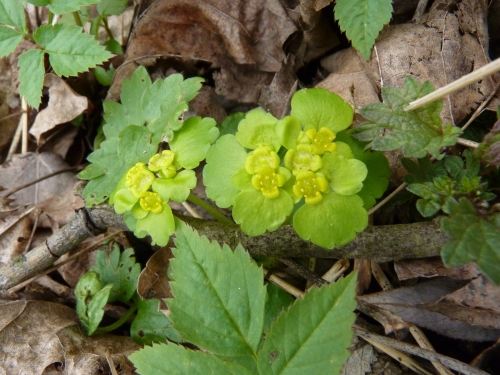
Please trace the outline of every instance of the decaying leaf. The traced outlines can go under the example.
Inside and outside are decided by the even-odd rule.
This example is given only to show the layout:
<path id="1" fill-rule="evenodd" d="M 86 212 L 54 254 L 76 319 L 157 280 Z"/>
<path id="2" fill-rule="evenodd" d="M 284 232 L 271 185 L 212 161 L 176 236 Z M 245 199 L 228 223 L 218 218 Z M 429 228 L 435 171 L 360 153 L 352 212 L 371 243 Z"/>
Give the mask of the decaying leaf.
<path id="1" fill-rule="evenodd" d="M 173 296 L 170 287 L 168 274 L 167 272 L 170 260 L 173 256 L 171 249 L 166 247 L 157 251 L 148 261 L 145 268 L 142 271 L 138 280 L 137 290 L 142 299 L 153 299 L 172 298 Z"/>
<path id="2" fill-rule="evenodd" d="M 440 257 L 431 257 L 433 258 L 412 259 L 396 261 L 394 265 L 399 280 L 406 280 L 420 277 L 429 278 L 439 276 L 444 276 L 459 280 L 469 280 L 478 276 L 480 272 L 476 264 L 471 262 L 461 267 L 447 268 L 444 265 Z"/>
<path id="3" fill-rule="evenodd" d="M 31 185 L 11 195 L 17 205 L 35 205 L 42 204 L 46 215 L 48 215 L 59 225 L 64 225 L 73 217 L 75 209 L 81 208 L 83 205 L 81 198 L 72 196 L 73 188 L 78 180 L 73 172 L 65 172 Z M 30 182 L 51 173 L 64 169 L 68 167 L 60 155 L 48 152 L 39 154 L 29 153 L 22 155 L 16 155 L 9 161 L 3 164 L 0 168 L 0 179 L 7 189 L 12 189 Z M 52 227 L 52 224 L 44 214 L 40 218 L 39 225 L 45 227 Z M 52 198 L 50 202 L 43 202 Z"/>
<path id="4" fill-rule="evenodd" d="M 37 143 L 40 143 L 42 135 L 56 126 L 71 121 L 88 108 L 88 101 L 86 97 L 76 94 L 65 81 L 53 73 L 45 75 L 44 86 L 49 88 L 49 103 L 47 107 L 39 112 L 33 125 L 30 130 L 30 134 L 36 137 Z"/>
<path id="5" fill-rule="evenodd" d="M 31 220 L 28 216 L 24 216 L 22 212 L 16 214 L 12 214 L 12 216 L 22 216 L 6 230 L 2 232 L 1 228 L 3 223 L 0 220 L 0 264 L 5 264 L 7 263 L 17 256 L 25 252 L 26 248 L 31 232 Z"/>
<path id="6" fill-rule="evenodd" d="M 395 313 L 405 321 L 434 331 L 449 337 L 471 341 L 490 341 L 497 340 L 500 336 L 500 325 L 495 313 L 477 312 L 469 308 L 466 315 L 462 306 L 455 303 L 451 303 L 442 298 L 459 289 L 465 285 L 464 281 L 459 281 L 446 278 L 436 278 L 429 281 L 423 282 L 411 287 L 400 288 L 389 292 L 384 292 L 358 297 L 360 303 L 368 303 Z"/>
<path id="7" fill-rule="evenodd" d="M 58 362 L 64 366 L 64 374 L 72 375 L 111 374 L 106 356 L 111 357 L 115 365 L 121 368 L 120 374 L 134 374 L 133 367 L 127 359 L 127 355 L 138 349 L 139 345 L 133 342 L 130 338 L 107 335 L 102 335 L 98 337 L 86 337 L 79 325 L 75 310 L 66 306 L 50 302 L 20 300 L 22 301 L 0 301 L 0 340 L 2 347 L 0 354 L 0 370 L 9 375 L 37 375 L 42 374 L 46 367 Z"/>

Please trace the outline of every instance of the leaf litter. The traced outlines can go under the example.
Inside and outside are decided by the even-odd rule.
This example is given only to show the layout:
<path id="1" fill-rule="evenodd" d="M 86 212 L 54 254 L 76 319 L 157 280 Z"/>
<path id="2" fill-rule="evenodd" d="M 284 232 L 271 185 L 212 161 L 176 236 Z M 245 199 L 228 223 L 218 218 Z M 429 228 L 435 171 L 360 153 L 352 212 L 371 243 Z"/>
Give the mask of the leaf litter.
<path id="1" fill-rule="evenodd" d="M 300 28 L 298 21 L 299 10 L 288 9 L 279 2 L 254 2 L 249 6 L 243 2 L 213 1 L 155 2 L 139 20 L 132 34 L 125 57 L 126 63 L 119 68 L 110 93 L 119 92 L 125 71 L 137 61 L 148 66 L 153 75 L 162 76 L 174 71 L 193 72 L 197 64 L 212 73 L 213 87 L 204 86 L 207 98 L 193 113 L 207 116 L 203 111 L 215 111 L 213 117 L 222 119 L 227 111 L 239 105 L 262 105 L 274 113 L 287 111 L 282 102 L 294 91 L 298 68 L 318 55 L 317 51 L 290 47 L 287 40 Z M 383 31 L 377 43 L 377 50 L 368 63 L 348 49 L 324 58 L 321 63 L 331 74 L 321 82 L 321 73 L 314 77 L 314 83 L 340 94 L 357 109 L 378 100 L 381 87 L 402 87 L 402 79 L 409 74 L 417 77 L 420 83 L 427 79 L 439 87 L 487 63 L 487 45 L 484 12 L 479 2 L 463 1 L 455 9 L 433 5 L 428 16 L 416 24 L 393 25 Z M 439 260 L 397 261 L 395 279 L 405 286 L 390 292 L 372 293 L 366 268 L 362 267 L 365 278 L 359 289 L 366 289 L 367 294 L 358 296 L 361 305 L 372 306 L 373 315 L 385 320 L 385 327 L 395 332 L 410 322 L 450 337 L 479 342 L 493 342 L 500 337 L 499 310 L 499 289 L 478 272 L 474 266 L 465 266 L 458 269 L 444 269 Z M 7 373 L 39 373 L 57 363 L 63 363 L 67 374 L 92 373 L 100 366 L 106 369 L 108 353 L 116 364 L 122 365 L 123 373 L 134 373 L 124 355 L 140 347 L 124 337 L 103 336 L 98 340 L 82 336 L 73 310 L 60 304 L 40 301 L 2 301 L 0 323 L 0 342 L 9 343 L 13 352 L 4 352 L 0 364 Z M 54 228 L 67 222 L 82 202 L 73 198 L 74 173 L 68 172 L 22 190 L 14 195 L 16 205 L 44 204 L 45 212 L 53 219 L 43 218 L 36 225 Z M 0 184 L 9 189 L 64 167 L 61 158 L 48 153 L 36 154 L 15 155 L 11 163 L 4 163 L 0 172 Z M 493 91 L 492 80 L 486 80 L 452 95 L 441 114 L 447 121 L 457 124 Z M 164 249 L 151 258 L 141 274 L 139 286 L 143 297 L 171 297 L 167 284 L 168 249 Z M 32 225 L 28 218 L 23 218 L 10 236 L 3 234 L 2 261 L 21 254 Z M 345 369 L 345 373 L 377 373 L 372 346 L 365 345 L 355 350 Z M 46 120 L 40 111 L 34 124 L 44 123 L 45 129 L 72 120 L 67 117 L 50 107 L 50 101 L 57 96 L 51 91 Z M 495 129 L 489 137 L 491 161 L 495 164 L 498 154 Z M 284 62 L 290 49 L 299 57 L 298 61 Z M 61 106 L 71 106 L 63 95 Z M 404 373 L 401 368 L 393 370 L 384 373 Z M 257 14 L 262 15 L 262 23 L 255 22 Z M 270 102 L 274 94 L 281 99 Z M 40 131 L 35 129 L 38 138 L 45 130 Z M 430 278 L 426 283 L 419 278 Z"/>

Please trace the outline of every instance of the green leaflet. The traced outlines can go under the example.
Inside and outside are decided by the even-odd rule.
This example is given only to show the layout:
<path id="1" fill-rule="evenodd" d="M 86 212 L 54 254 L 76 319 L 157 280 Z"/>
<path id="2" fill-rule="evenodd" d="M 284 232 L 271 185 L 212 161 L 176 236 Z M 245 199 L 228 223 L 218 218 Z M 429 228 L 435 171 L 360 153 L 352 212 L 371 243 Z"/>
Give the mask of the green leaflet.
<path id="1" fill-rule="evenodd" d="M 269 144 L 274 146 L 275 151 L 279 151 L 280 143 L 275 132 L 275 126 L 278 120 L 274 116 L 259 109 L 255 109 L 250 111 L 246 114 L 245 119 L 241 120 L 238 126 L 238 131 L 236 135 L 237 140 L 246 148 L 250 149 L 254 149 L 263 144 Z"/>
<path id="2" fill-rule="evenodd" d="M 388 24 L 391 18 L 393 9 L 391 0 L 337 0 L 334 10 L 336 20 L 338 20 L 341 30 L 346 33 L 347 38 L 352 42 L 353 48 L 354 46 L 367 61 L 371 55 L 371 50 L 375 43 L 375 41 L 384 25 Z"/>
<path id="3" fill-rule="evenodd" d="M 105 284 L 114 284 L 109 296 L 108 302 L 112 302 L 116 300 L 126 303 L 131 299 L 136 289 L 138 278 L 141 270 L 140 264 L 136 263 L 133 249 L 129 248 L 120 253 L 119 245 L 115 244 L 111 252 L 98 251 L 96 257 L 96 265 L 89 271 L 94 271 L 98 273 L 101 281 Z"/>
<path id="4" fill-rule="evenodd" d="M 476 261 L 477 265 L 485 275 L 498 285 L 500 282 L 500 249 L 498 245 L 500 242 L 500 229 L 498 226 L 499 219 L 498 214 L 490 215 L 485 218 L 481 218 L 473 205 L 465 198 L 461 198 L 458 202 L 450 199 L 447 203 L 446 211 L 450 213 L 450 217 L 444 217 L 441 222 L 443 229 L 452 240 L 443 247 L 441 251 L 441 255 L 444 263 L 447 267 L 455 267 L 463 265 L 472 261 Z"/>
<path id="5" fill-rule="evenodd" d="M 354 310 L 356 306 L 355 298 L 356 274 L 353 273 L 346 278 L 319 289 L 314 287 L 303 299 L 299 299 L 290 307 L 286 313 L 281 314 L 271 328 L 258 357 L 258 364 L 259 374 L 339 374 L 345 361 L 349 358 L 350 354 L 347 348 L 351 343 L 353 336 L 351 327 L 355 319 Z"/>
<path id="6" fill-rule="evenodd" d="M 8 27 L 4 26 L 0 26 L 0 58 L 4 57 L 12 53 L 20 42 L 23 40 L 23 35 L 17 31 Z"/>
<path id="7" fill-rule="evenodd" d="M 50 11 L 55 14 L 61 14 L 73 12 L 78 11 L 82 7 L 94 4 L 98 4 L 102 0 L 51 0 L 47 1 L 49 6 Z"/>
<path id="8" fill-rule="evenodd" d="M 24 9 L 20 2 L 16 0 L 0 0 L 0 24 L 3 24 L 15 27 L 19 32 L 27 32 Z"/>
<path id="9" fill-rule="evenodd" d="M 81 27 L 77 27 L 58 25 L 45 25 L 38 28 L 35 32 L 33 36 L 38 45 L 44 49 L 49 54 L 49 58 L 51 65 L 56 73 L 60 76 L 72 76 L 85 71 L 98 65 L 112 57 L 113 55 L 97 42 L 92 36 L 82 33 L 83 29 Z"/>
<path id="10" fill-rule="evenodd" d="M 174 328 L 180 332 L 184 339 L 197 344 L 212 353 L 227 356 L 255 356 L 261 336 L 264 319 L 264 306 L 266 290 L 263 284 L 262 272 L 240 245 L 233 252 L 226 244 L 221 248 L 217 242 L 209 242 L 206 237 L 199 237 L 195 231 L 178 220 L 175 244 L 177 248 L 173 251 L 176 258 L 171 261 L 170 275 L 172 292 L 175 298 L 166 300 L 171 313 L 170 317 L 174 323 Z"/>
<path id="11" fill-rule="evenodd" d="M 102 14 L 109 15 L 118 15 L 122 13 L 126 8 L 126 6 L 128 2 L 128 0 L 101 0 L 99 4 L 98 2 L 97 9 L 99 13 L 99 14 L 104 15 Z"/>
<path id="12" fill-rule="evenodd" d="M 129 79 L 123 80 L 122 89 L 120 95 L 121 102 L 125 111 L 128 116 L 128 123 L 141 126 L 145 124 L 145 116 L 143 115 L 142 108 L 139 104 L 145 91 L 151 87 L 152 83 L 147 71 L 143 66 L 139 66 Z M 108 119 L 105 121 L 109 123 Z"/>
<path id="13" fill-rule="evenodd" d="M 40 105 L 45 71 L 44 66 L 44 58 L 45 52 L 38 49 L 32 49 L 20 55 L 18 63 L 19 69 L 19 78 L 20 82 L 19 91 L 26 101 L 31 107 L 36 108 Z"/>
<path id="14" fill-rule="evenodd" d="M 442 147 L 454 145 L 458 136 L 463 132 L 450 124 L 442 125 L 440 117 L 440 113 L 442 106 L 442 100 L 438 100 L 413 111 L 405 112 L 404 108 L 411 102 L 435 90 L 429 81 L 419 85 L 413 77 L 406 77 L 403 89 L 393 88 L 382 88 L 383 103 L 377 103 L 368 105 L 360 109 L 360 113 L 369 121 L 363 123 L 352 131 L 352 135 L 361 141 L 371 142 L 368 146 L 374 150 L 387 151 L 402 148 L 405 157 L 413 157 L 422 158 L 428 153 L 440 160 L 445 155 L 439 154 Z"/>

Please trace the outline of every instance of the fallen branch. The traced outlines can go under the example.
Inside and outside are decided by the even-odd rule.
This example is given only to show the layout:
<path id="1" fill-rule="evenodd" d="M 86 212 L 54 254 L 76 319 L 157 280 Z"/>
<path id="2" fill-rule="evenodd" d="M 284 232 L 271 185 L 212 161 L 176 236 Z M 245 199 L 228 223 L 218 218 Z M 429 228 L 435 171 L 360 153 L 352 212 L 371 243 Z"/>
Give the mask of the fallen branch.
<path id="1" fill-rule="evenodd" d="M 331 250 L 324 249 L 298 237 L 291 226 L 285 226 L 274 232 L 255 237 L 246 236 L 237 226 L 182 216 L 183 220 L 197 230 L 201 235 L 205 235 L 211 240 L 226 243 L 233 248 L 240 243 L 253 256 L 297 257 L 318 258 L 357 258 L 372 259 L 379 262 L 413 258 L 424 258 L 438 255 L 442 247 L 449 239 L 441 232 L 439 221 L 397 225 L 377 226 L 369 227 L 348 244 Z M 116 214 L 113 208 L 106 203 L 90 208 L 83 208 L 78 210 L 73 220 L 51 236 L 42 244 L 23 255 L 16 257 L 8 264 L 0 268 L 0 290 L 6 290 L 50 267 L 58 258 L 74 248 L 86 239 L 104 232 L 109 228 L 127 229 L 120 215 Z"/>

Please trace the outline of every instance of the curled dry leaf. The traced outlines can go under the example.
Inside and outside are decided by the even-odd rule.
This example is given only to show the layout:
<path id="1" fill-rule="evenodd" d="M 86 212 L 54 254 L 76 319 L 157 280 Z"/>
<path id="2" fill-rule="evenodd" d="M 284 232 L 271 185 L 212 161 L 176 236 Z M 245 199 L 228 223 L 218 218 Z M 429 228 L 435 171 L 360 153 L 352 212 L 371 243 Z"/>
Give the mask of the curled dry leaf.
<path id="1" fill-rule="evenodd" d="M 370 304 L 397 314 L 405 321 L 434 331 L 449 337 L 471 341 L 490 341 L 497 340 L 500 335 L 500 326 L 497 321 L 491 321 L 495 316 L 491 315 L 485 316 L 482 312 L 474 313 L 473 309 L 468 310 L 469 315 L 465 314 L 463 308 L 457 303 L 451 303 L 441 299 L 459 289 L 465 285 L 464 281 L 459 281 L 446 278 L 436 278 L 411 287 L 401 288 L 388 292 L 383 292 L 357 297 L 361 304 Z M 453 314 L 453 310 L 458 312 Z"/>
<path id="2" fill-rule="evenodd" d="M 0 369 L 10 375 L 35 375 L 42 374 L 45 368 L 54 363 L 61 363 L 65 369 L 65 373 L 74 375 L 111 374 L 106 357 L 108 352 L 115 365 L 119 365 L 122 369 L 121 374 L 134 374 L 132 365 L 128 360 L 126 356 L 141 347 L 129 338 L 107 335 L 101 335 L 97 337 L 86 337 L 79 325 L 78 318 L 75 311 L 67 306 L 45 301 L 0 301 L 0 340 L 2 347 L 0 354 Z"/>
<path id="3" fill-rule="evenodd" d="M 42 205 L 46 215 L 50 215 L 53 220 L 60 226 L 65 225 L 74 215 L 74 210 L 83 207 L 83 200 L 79 197 L 73 195 L 73 189 L 78 180 L 73 172 L 65 172 L 31 185 L 11 195 L 17 205 Z M 33 181 L 44 176 L 68 167 L 60 155 L 48 152 L 39 154 L 29 153 L 21 155 L 16 155 L 9 161 L 3 164 L 0 168 L 0 181 L 2 181 L 7 189 L 12 189 Z M 52 225 L 45 215 L 40 216 L 39 225 L 45 227 L 52 227 Z M 0 192 L 1 197 L 6 192 Z M 51 201 L 44 203 L 44 201 L 51 199 Z"/>
<path id="4" fill-rule="evenodd" d="M 86 97 L 76 94 L 66 82 L 56 75 L 50 73 L 45 76 L 44 81 L 44 86 L 49 87 L 49 102 L 48 107 L 39 112 L 29 132 L 37 139 L 37 143 L 40 143 L 42 135 L 56 126 L 71 121 L 88 108 L 88 101 Z"/>
<path id="5" fill-rule="evenodd" d="M 145 268 L 142 271 L 139 277 L 137 289 L 139 295 L 144 299 L 151 299 L 172 298 L 173 296 L 170 289 L 169 283 L 169 279 L 167 271 L 169 264 L 169 262 L 173 255 L 170 248 L 164 247 L 157 251 L 148 261 Z"/>
<path id="6" fill-rule="evenodd" d="M 459 280 L 469 280 L 478 276 L 480 272 L 475 263 L 470 263 L 461 267 L 449 268 L 445 267 L 440 257 L 429 257 L 431 258 L 413 259 L 395 261 L 394 266 L 399 280 L 406 280 L 420 277 L 429 278 L 439 276 L 444 276 Z"/>
<path id="7" fill-rule="evenodd" d="M 241 0 L 185 0 L 179 1 L 161 0 L 156 2 L 142 15 L 131 37 L 126 56 L 126 61 L 139 61 L 156 56 L 179 57 L 186 61 L 192 60 L 210 62 L 213 69 L 220 69 L 219 73 L 214 76 L 217 94 L 224 95 L 227 99 L 242 102 L 258 102 L 261 85 L 270 83 L 275 72 L 279 71 L 284 58 L 283 45 L 286 39 L 298 29 L 279 0 L 256 0 L 249 2 Z"/>

